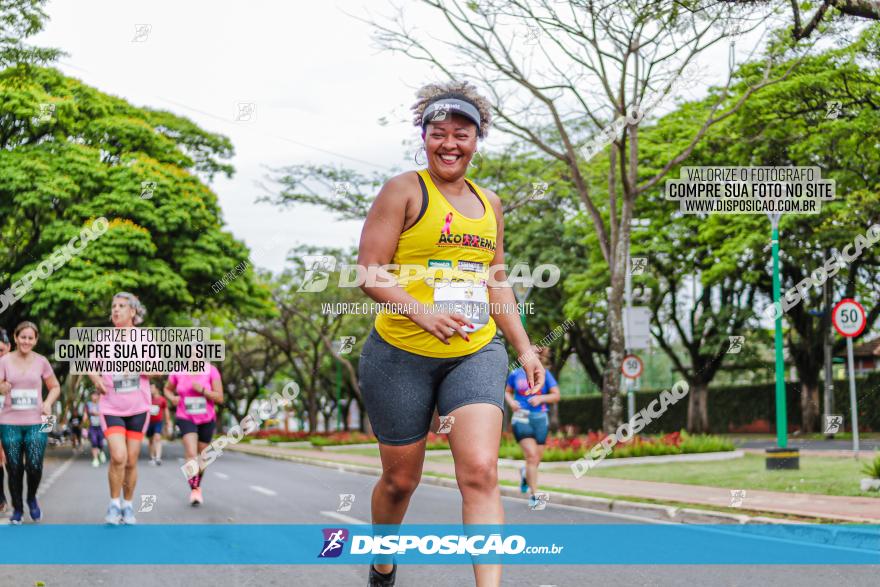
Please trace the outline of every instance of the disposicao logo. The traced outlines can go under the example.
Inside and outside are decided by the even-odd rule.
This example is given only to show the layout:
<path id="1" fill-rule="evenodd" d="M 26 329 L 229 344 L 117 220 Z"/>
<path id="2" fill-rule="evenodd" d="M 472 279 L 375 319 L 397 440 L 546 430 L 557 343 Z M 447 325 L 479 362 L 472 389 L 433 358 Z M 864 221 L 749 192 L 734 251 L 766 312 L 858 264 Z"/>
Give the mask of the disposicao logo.
<path id="1" fill-rule="evenodd" d="M 339 528 L 322 529 L 324 538 L 323 545 L 323 549 L 317 558 L 332 558 L 339 557 L 343 551 L 344 543 L 349 538 L 349 533 L 347 529 Z"/>

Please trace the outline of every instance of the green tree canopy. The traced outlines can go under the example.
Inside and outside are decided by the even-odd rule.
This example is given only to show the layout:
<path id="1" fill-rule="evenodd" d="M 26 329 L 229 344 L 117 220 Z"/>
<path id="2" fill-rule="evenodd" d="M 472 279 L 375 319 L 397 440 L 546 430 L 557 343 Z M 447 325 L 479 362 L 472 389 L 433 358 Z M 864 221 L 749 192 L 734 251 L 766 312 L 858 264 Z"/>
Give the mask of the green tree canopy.
<path id="1" fill-rule="evenodd" d="M 44 341 L 62 335 L 70 326 L 107 324 L 111 296 L 120 289 L 137 293 L 149 309 L 147 323 L 158 325 L 188 324 L 195 313 L 231 305 L 255 313 L 271 313 L 267 288 L 256 281 L 249 266 L 247 248 L 225 229 L 222 213 L 216 196 L 206 184 L 219 172 L 231 177 L 232 146 L 227 138 L 201 129 L 190 121 L 167 112 L 136 107 L 50 68 L 31 67 L 0 70 L 0 273 L 0 295 L 21 280 L 98 218 L 106 218 L 109 229 L 66 263 L 52 263 L 51 279 L 36 279 L 31 290 L 0 314 L 0 322 L 10 327 L 26 317 L 44 325 Z M 215 293 L 212 285 L 237 266 L 245 269 Z"/>

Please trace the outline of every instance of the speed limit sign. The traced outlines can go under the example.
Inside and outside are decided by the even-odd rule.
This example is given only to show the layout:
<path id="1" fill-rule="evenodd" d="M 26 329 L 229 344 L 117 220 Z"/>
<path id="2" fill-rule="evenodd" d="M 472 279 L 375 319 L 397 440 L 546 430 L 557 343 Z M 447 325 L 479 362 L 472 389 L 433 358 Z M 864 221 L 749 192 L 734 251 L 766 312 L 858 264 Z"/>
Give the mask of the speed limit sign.
<path id="1" fill-rule="evenodd" d="M 862 333 L 866 326 L 866 313 L 862 305 L 853 299 L 848 298 L 842 300 L 835 305 L 832 312 L 832 322 L 835 328 L 842 337 L 857 337 Z"/>
<path id="2" fill-rule="evenodd" d="M 624 357 L 621 368 L 623 376 L 632 379 L 637 379 L 642 374 L 643 368 L 643 362 L 637 355 L 628 355 Z"/>
<path id="3" fill-rule="evenodd" d="M 848 298 L 842 300 L 836 304 L 832 311 L 832 321 L 833 325 L 840 335 L 846 338 L 847 352 L 847 361 L 849 380 L 853 450 L 858 457 L 859 445 L 858 412 L 858 400 L 856 390 L 853 345 L 852 339 L 860 335 L 866 327 L 866 314 L 864 308 L 854 299 Z"/>

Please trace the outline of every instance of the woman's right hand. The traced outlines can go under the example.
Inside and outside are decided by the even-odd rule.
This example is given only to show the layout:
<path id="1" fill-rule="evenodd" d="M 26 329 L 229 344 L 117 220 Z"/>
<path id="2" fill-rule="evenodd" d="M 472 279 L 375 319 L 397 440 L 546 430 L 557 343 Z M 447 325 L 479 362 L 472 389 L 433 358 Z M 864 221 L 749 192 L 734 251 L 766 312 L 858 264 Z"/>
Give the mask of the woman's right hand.
<path id="1" fill-rule="evenodd" d="M 11 390 L 12 389 L 12 385 L 7 381 L 3 381 L 1 382 L 0 383 L 0 394 L 4 395 L 8 394 Z"/>
<path id="2" fill-rule="evenodd" d="M 459 313 L 428 313 L 419 313 L 410 315 L 410 319 L 424 330 L 437 338 L 443 343 L 448 345 L 451 337 L 457 334 L 461 336 L 464 340 L 469 342 L 468 334 L 463 329 L 464 326 L 473 327 L 473 325 L 466 317 Z"/>

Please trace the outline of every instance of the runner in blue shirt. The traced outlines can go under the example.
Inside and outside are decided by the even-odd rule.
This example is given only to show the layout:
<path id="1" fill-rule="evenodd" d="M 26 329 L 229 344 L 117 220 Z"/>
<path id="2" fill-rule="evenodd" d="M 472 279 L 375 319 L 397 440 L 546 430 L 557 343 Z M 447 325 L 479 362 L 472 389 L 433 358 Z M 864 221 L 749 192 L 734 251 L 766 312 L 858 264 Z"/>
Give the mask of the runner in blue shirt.
<path id="1" fill-rule="evenodd" d="M 542 388 L 534 391 L 529 389 L 528 382 L 522 368 L 515 369 L 508 377 L 505 392 L 506 400 L 513 412 L 512 424 L 513 432 L 523 451 L 527 465 L 521 469 L 521 492 L 530 494 L 530 506 L 534 507 L 536 502 L 535 493 L 537 486 L 537 473 L 547 436 L 549 421 L 548 417 L 549 409 L 548 404 L 557 403 L 560 399 L 560 390 L 557 382 L 549 369 L 549 348 L 545 347 L 539 350 L 539 356 L 545 367 L 546 377 Z"/>

